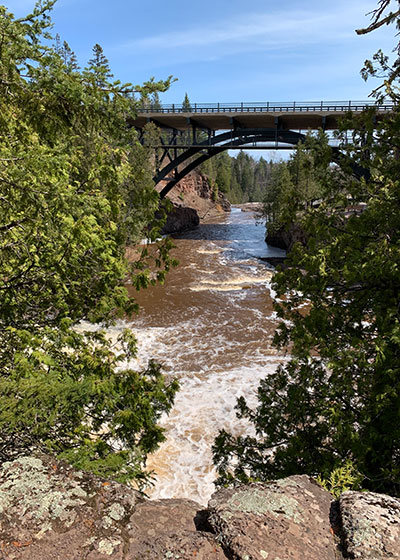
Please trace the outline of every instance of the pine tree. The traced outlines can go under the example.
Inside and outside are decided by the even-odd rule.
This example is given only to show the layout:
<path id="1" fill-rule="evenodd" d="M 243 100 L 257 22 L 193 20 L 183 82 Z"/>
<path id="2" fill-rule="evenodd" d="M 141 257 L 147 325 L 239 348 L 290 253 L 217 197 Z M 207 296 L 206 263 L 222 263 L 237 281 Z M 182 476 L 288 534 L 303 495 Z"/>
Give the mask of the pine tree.
<path id="1" fill-rule="evenodd" d="M 383 87 L 376 90 L 379 100 L 382 89 L 394 105 L 393 112 L 380 121 L 372 108 L 359 117 L 351 116 L 342 128 L 353 131 L 352 145 L 343 144 L 342 171 L 334 174 L 329 166 L 323 171 L 325 158 L 330 149 L 327 143 L 300 148 L 298 161 L 293 160 L 289 166 L 294 188 L 291 206 L 286 200 L 289 221 L 295 219 L 307 238 L 305 244 L 296 244 L 289 256 L 289 267 L 275 275 L 273 287 L 277 294 L 276 310 L 282 321 L 274 338 L 278 348 L 290 348 L 291 359 L 262 381 L 258 390 L 258 405 L 252 410 L 242 397 L 237 404 L 238 415 L 249 420 L 256 435 L 235 437 L 225 431 L 219 434 L 214 447 L 214 456 L 223 483 L 234 480 L 268 480 L 299 473 L 330 479 L 333 473 L 351 466 L 363 488 L 400 496 L 400 318 L 400 161 L 398 157 L 400 122 L 398 83 L 400 59 L 389 69 L 387 58 L 378 53 L 365 67 L 367 72 L 376 76 L 379 64 L 386 77 Z M 388 22 L 395 22 L 400 27 L 400 11 L 384 13 L 390 2 L 382 0 L 373 15 L 372 29 Z M 371 175 L 368 180 L 356 178 L 351 171 L 354 164 L 365 167 Z M 320 196 L 319 205 L 310 205 L 310 186 L 318 185 Z M 366 136 L 365 131 L 374 129 L 374 133 Z"/>
<path id="2" fill-rule="evenodd" d="M 109 62 L 104 53 L 102 48 L 99 44 L 95 44 L 93 48 L 93 58 L 89 60 L 88 71 L 95 76 L 95 83 L 97 87 L 104 87 L 110 80 L 113 76 L 110 70 Z"/>
<path id="3" fill-rule="evenodd" d="M 191 112 L 192 110 L 192 109 L 189 98 L 187 93 L 185 93 L 184 99 L 182 105 L 182 112 Z"/>
<path id="4" fill-rule="evenodd" d="M 76 55 L 65 40 L 61 45 L 61 39 L 58 33 L 55 38 L 55 43 L 54 48 L 55 52 L 59 55 L 68 73 L 74 72 L 79 70 L 79 67 Z"/>

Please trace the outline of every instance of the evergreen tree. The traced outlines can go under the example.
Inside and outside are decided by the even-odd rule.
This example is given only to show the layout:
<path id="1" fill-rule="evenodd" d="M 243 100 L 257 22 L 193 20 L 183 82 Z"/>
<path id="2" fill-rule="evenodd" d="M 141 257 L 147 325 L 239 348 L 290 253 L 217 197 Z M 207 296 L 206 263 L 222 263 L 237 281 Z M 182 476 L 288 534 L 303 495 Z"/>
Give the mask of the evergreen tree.
<path id="1" fill-rule="evenodd" d="M 399 58 L 391 68 L 387 68 L 387 59 L 379 54 L 365 68 L 375 75 L 379 62 L 387 76 L 383 88 L 395 107 L 392 114 L 374 124 L 376 116 L 372 108 L 358 118 L 352 117 L 343 127 L 354 130 L 353 140 L 341 162 L 343 172 L 336 177 L 334 186 L 331 169 L 316 173 L 317 145 L 301 150 L 297 181 L 304 198 L 294 200 L 293 215 L 308 237 L 305 246 L 295 245 L 290 256 L 290 268 L 275 275 L 273 284 L 279 299 L 275 307 L 282 322 L 274 338 L 278 348 L 290 346 L 291 359 L 262 381 L 258 391 L 258 406 L 252 410 L 242 397 L 237 403 L 238 415 L 248 419 L 253 425 L 256 435 L 235 437 L 225 432 L 220 433 L 215 443 L 214 454 L 222 482 L 255 479 L 266 480 L 299 473 L 321 475 L 323 479 L 351 464 L 364 488 L 400 496 L 400 311 L 400 167 L 398 153 L 400 122 L 398 83 Z M 392 20 L 400 27 L 400 11 L 385 15 L 389 2 L 381 0 L 370 29 Z M 370 172 L 370 180 L 356 179 L 350 170 L 353 164 L 361 165 Z M 316 182 L 322 195 L 318 207 L 308 204 L 311 186 Z M 329 147 L 325 145 L 323 153 L 327 154 Z"/>
<path id="2" fill-rule="evenodd" d="M 217 167 L 216 176 L 216 184 L 219 191 L 224 193 L 228 193 L 230 189 L 231 181 L 231 163 L 229 155 L 225 152 L 219 154 L 216 160 Z"/>
<path id="3" fill-rule="evenodd" d="M 126 127 L 126 115 L 133 105 L 128 96 L 131 86 L 108 82 L 110 73 L 99 48 L 88 72 L 65 71 L 72 58 L 65 45 L 48 48 L 49 11 L 55 1 L 39 2 L 31 15 L 17 20 L 0 5 L 1 46 L 0 55 L 0 431 L 0 462 L 37 449 L 53 453 L 82 468 L 120 479 L 147 479 L 144 469 L 146 456 L 163 438 L 162 430 L 157 424 L 160 415 L 171 407 L 177 383 L 165 380 L 155 363 L 138 372 L 126 366 L 135 354 L 135 340 L 129 331 L 121 332 L 117 346 L 102 332 L 75 326 L 82 321 L 101 322 L 106 326 L 116 318 L 131 314 L 137 307 L 124 285 L 128 279 L 138 288 L 163 277 L 169 266 L 168 243 L 159 245 L 153 267 L 146 249 L 134 264 L 125 259 L 126 243 L 141 239 L 158 206 L 158 197 L 151 180 L 151 167 L 147 153 L 136 141 L 136 133 Z M 160 233 L 156 228 L 146 234 L 153 238 Z"/>
<path id="4" fill-rule="evenodd" d="M 182 111 L 185 112 L 191 112 L 192 110 L 192 109 L 189 98 L 187 93 L 185 93 L 184 99 L 182 105 Z"/>
<path id="5" fill-rule="evenodd" d="M 55 38 L 55 42 L 54 49 L 57 54 L 61 57 L 62 61 L 65 66 L 68 73 L 79 71 L 79 67 L 75 53 L 71 49 L 67 42 L 65 40 L 61 45 L 61 39 L 58 33 Z"/>
<path id="6" fill-rule="evenodd" d="M 95 78 L 95 82 L 96 86 L 100 88 L 105 86 L 113 76 L 110 70 L 109 62 L 104 53 L 102 48 L 99 44 L 95 44 L 93 48 L 93 58 L 89 60 L 88 72 L 92 73 Z"/>
<path id="7" fill-rule="evenodd" d="M 291 210 L 291 194 L 293 190 L 292 178 L 288 166 L 286 162 L 279 162 L 273 166 L 270 181 L 267 187 L 264 199 L 264 214 L 268 223 L 266 228 L 270 231 L 272 227 L 275 231 L 279 229 L 288 221 L 288 216 L 285 216 L 285 211 L 288 206 Z"/>
<path id="8" fill-rule="evenodd" d="M 151 96 L 151 107 L 153 111 L 157 111 L 161 110 L 162 106 L 160 100 L 159 94 L 158 92 L 154 92 Z"/>

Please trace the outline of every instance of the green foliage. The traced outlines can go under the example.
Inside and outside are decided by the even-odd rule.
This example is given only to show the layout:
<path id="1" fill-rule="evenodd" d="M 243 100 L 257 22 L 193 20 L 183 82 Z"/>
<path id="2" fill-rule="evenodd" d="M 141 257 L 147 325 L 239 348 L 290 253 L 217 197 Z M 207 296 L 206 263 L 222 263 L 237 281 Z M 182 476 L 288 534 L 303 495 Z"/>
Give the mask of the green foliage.
<path id="1" fill-rule="evenodd" d="M 338 499 L 343 492 L 350 490 L 360 490 L 362 481 L 362 477 L 349 459 L 343 465 L 334 469 L 325 479 L 321 475 L 317 477 L 317 481 L 337 499 Z"/>
<path id="2" fill-rule="evenodd" d="M 59 329 L 43 328 L 36 332 L 8 328 L 2 339 L 4 345 L 0 354 L 6 367 L 0 380 L 0 400 L 1 454 L 5 457 L 12 457 L 32 449 L 42 449 L 66 459 L 79 468 L 91 470 L 103 476 L 111 476 L 122 481 L 134 478 L 144 480 L 143 467 L 147 453 L 152 452 L 164 438 L 162 429 L 156 423 L 162 413 L 170 409 L 177 386 L 176 380 L 168 384 L 160 371 L 160 367 L 151 361 L 145 370 L 140 372 L 120 367 L 123 362 L 134 356 L 135 346 L 130 332 L 123 332 L 114 346 L 102 332 L 75 332 L 65 320 Z"/>
<path id="3" fill-rule="evenodd" d="M 316 135 L 308 134 L 304 143 L 299 143 L 294 153 L 287 162 L 279 162 L 272 167 L 271 178 L 267 186 L 264 198 L 264 206 L 263 213 L 268 222 L 268 231 L 275 231 L 298 220 L 298 216 L 332 190 L 333 186 L 337 190 L 338 180 L 336 170 L 331 168 L 332 152 L 326 135 L 321 131 Z"/>
<path id="4" fill-rule="evenodd" d="M 184 99 L 182 105 L 182 111 L 185 112 L 191 112 L 192 110 L 189 98 L 187 93 L 185 93 Z"/>
<path id="5" fill-rule="evenodd" d="M 0 362 L 1 405 L 0 409 L 1 461 L 33 449 L 50 450 L 88 468 L 119 476 L 142 476 L 146 453 L 153 450 L 163 436 L 156 423 L 161 413 L 170 409 L 177 383 L 165 381 L 153 363 L 143 373 L 121 368 L 133 357 L 134 346 L 125 334 L 117 349 L 100 333 L 76 332 L 74 325 L 83 320 L 107 323 L 134 311 L 137 306 L 124 287 L 127 279 L 142 287 L 157 279 L 162 280 L 171 263 L 168 240 L 160 243 L 153 254 L 144 249 L 137 262 L 129 263 L 125 258 L 126 245 L 147 237 L 154 239 L 159 235 L 159 224 L 148 230 L 158 206 L 158 197 L 151 180 L 151 165 L 146 149 L 139 145 L 134 131 L 126 127 L 126 116 L 136 108 L 131 85 L 114 82 L 101 47 L 96 44 L 90 65 L 81 72 L 69 46 L 57 39 L 53 48 L 49 46 L 51 22 L 48 13 L 54 2 L 37 3 L 32 14 L 18 21 L 0 5 L 0 32 L 2 39 L 0 58 Z M 157 85 L 152 80 L 140 89 L 147 94 L 167 87 L 170 79 Z"/>
<path id="6" fill-rule="evenodd" d="M 272 170 L 275 164 L 271 162 L 267 163 L 262 157 L 257 161 L 241 150 L 236 158 L 229 156 L 227 152 L 223 152 L 214 156 L 205 162 L 200 166 L 201 171 L 208 176 L 211 181 L 216 184 L 218 191 L 223 192 L 232 204 L 238 204 L 246 202 L 262 202 L 269 184 Z"/>
<path id="7" fill-rule="evenodd" d="M 359 474 L 363 488 L 400 496 L 400 256 L 400 165 L 398 155 L 400 120 L 398 88 L 386 89 L 396 106 L 394 112 L 375 123 L 374 111 L 370 110 L 358 118 L 350 116 L 344 127 L 353 130 L 353 144 L 343 145 L 342 172 L 333 174 L 319 165 L 315 145 L 301 150 L 305 156 L 298 183 L 303 193 L 301 197 L 292 196 L 284 222 L 295 217 L 307 240 L 305 245 L 295 245 L 289 257 L 289 268 L 274 275 L 274 288 L 277 294 L 276 310 L 282 321 L 275 336 L 276 347 L 290 349 L 291 358 L 261 382 L 258 392 L 258 406 L 251 410 L 242 398 L 237 403 L 238 415 L 251 423 L 257 435 L 236 437 L 223 431 L 215 441 L 214 454 L 222 482 L 253 478 L 265 480 L 301 473 L 325 477 L 337 469 L 335 479 L 349 460 Z M 351 170 L 354 164 L 365 168 L 371 173 L 368 181 L 356 179 Z M 318 186 L 318 205 L 307 203 L 308 184 Z M 315 162 L 307 170 L 307 161 Z"/>

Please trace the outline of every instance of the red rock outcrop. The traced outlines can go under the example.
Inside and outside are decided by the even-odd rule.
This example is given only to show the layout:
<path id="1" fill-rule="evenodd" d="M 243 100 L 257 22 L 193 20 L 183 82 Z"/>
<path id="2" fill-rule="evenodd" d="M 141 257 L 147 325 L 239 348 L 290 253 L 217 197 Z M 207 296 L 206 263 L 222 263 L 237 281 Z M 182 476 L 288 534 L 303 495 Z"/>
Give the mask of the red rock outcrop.
<path id="1" fill-rule="evenodd" d="M 166 197 L 173 203 L 173 210 L 169 215 L 166 223 L 163 229 L 163 233 L 171 233 L 191 229 L 199 224 L 201 220 L 211 217 L 214 215 L 230 211 L 230 204 L 223 194 L 219 193 L 215 196 L 214 192 L 206 175 L 196 170 L 194 170 L 178 183 L 170 192 Z M 165 184 L 160 184 L 157 189 L 160 190 Z"/>

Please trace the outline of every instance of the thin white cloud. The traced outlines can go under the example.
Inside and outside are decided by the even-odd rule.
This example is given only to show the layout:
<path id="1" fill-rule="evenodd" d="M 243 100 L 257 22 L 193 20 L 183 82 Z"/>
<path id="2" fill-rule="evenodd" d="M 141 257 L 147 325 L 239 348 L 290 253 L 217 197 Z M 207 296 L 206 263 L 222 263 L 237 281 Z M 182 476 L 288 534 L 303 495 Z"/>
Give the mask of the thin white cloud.
<path id="1" fill-rule="evenodd" d="M 271 13 L 245 13 L 240 16 L 216 23 L 212 23 L 207 29 L 203 26 L 193 27 L 186 30 L 166 33 L 131 40 L 119 45 L 117 50 L 132 51 L 172 50 L 189 49 L 196 51 L 200 48 L 223 48 L 225 44 L 230 44 L 236 52 L 262 46 L 268 48 L 310 44 L 333 40 L 338 41 L 354 35 L 354 27 L 360 23 L 360 7 L 357 3 L 353 3 L 340 10 L 336 6 L 331 6 L 329 11 L 318 12 L 312 11 L 283 11 Z"/>

